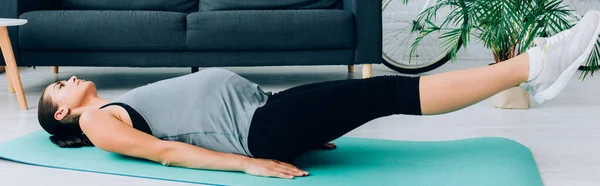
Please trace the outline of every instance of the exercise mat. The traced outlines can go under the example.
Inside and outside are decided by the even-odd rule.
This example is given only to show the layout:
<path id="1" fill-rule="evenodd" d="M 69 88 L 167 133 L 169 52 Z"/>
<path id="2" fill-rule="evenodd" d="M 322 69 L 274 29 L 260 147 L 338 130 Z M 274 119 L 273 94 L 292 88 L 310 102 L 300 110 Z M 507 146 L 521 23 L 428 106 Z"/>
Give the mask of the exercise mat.
<path id="1" fill-rule="evenodd" d="M 299 157 L 294 163 L 298 167 L 309 172 L 310 176 L 296 178 L 292 180 L 258 177 L 237 172 L 208 171 L 174 167 L 167 167 L 157 163 L 107 152 L 94 147 L 72 148 L 60 148 L 51 143 L 45 131 L 38 131 L 0 144 L 0 158 L 22 163 L 39 166 L 143 178 L 213 185 L 258 185 L 262 186 L 281 185 L 296 185 L 300 186 L 315 185 L 384 185 L 407 186 L 539 186 L 543 185 L 534 159 L 529 149 L 517 142 L 502 138 L 478 138 L 450 141 L 402 141 L 353 138 L 341 138 L 335 141 L 338 146 L 336 150 L 318 150 Z"/>

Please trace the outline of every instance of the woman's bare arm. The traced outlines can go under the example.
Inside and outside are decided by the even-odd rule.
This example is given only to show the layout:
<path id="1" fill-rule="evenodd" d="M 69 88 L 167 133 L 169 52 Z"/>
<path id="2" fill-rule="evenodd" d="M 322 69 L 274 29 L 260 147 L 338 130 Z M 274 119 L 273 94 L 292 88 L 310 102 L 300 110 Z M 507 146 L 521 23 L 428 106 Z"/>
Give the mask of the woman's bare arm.
<path id="1" fill-rule="evenodd" d="M 107 151 L 135 157 L 142 158 L 161 163 L 164 165 L 177 166 L 191 168 L 230 171 L 240 171 L 255 175 L 288 178 L 291 176 L 302 176 L 306 173 L 291 165 L 273 160 L 262 160 L 234 154 L 217 152 L 181 142 L 171 141 L 164 141 L 135 129 L 129 126 L 117 119 L 111 114 L 100 110 L 85 111 L 80 118 L 80 124 L 82 129 L 95 146 L 99 148 Z"/>

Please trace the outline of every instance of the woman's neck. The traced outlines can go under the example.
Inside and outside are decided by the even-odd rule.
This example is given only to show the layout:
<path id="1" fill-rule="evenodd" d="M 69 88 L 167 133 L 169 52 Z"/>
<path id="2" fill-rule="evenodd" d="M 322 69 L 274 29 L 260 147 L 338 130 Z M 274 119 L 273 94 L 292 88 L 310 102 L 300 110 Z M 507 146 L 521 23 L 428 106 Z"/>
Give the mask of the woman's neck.
<path id="1" fill-rule="evenodd" d="M 91 108 L 93 108 L 97 109 L 104 105 L 109 103 L 111 101 L 103 99 L 99 97 L 94 97 L 90 99 L 86 105 Z"/>
<path id="2" fill-rule="evenodd" d="M 93 97 L 86 100 L 83 105 L 79 107 L 73 110 L 73 111 L 78 113 L 82 113 L 86 110 L 93 109 L 98 109 L 104 105 L 109 103 L 111 101 L 103 99 L 99 97 Z"/>

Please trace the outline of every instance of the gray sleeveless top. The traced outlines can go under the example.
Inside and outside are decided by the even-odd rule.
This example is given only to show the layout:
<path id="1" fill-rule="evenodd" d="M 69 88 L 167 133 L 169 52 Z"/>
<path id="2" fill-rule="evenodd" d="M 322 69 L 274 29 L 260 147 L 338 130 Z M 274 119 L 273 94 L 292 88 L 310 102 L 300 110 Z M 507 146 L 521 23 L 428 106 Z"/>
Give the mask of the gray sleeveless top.
<path id="1" fill-rule="evenodd" d="M 228 70 L 217 68 L 209 68 L 198 72 L 187 75 L 155 82 L 132 90 L 117 98 L 114 102 L 127 104 L 140 114 L 148 124 L 153 136 L 163 140 L 179 141 L 220 152 L 240 154 L 252 157 L 248 147 L 248 134 L 252 117 L 256 109 L 264 105 L 271 92 L 265 92 L 256 84 Z"/>

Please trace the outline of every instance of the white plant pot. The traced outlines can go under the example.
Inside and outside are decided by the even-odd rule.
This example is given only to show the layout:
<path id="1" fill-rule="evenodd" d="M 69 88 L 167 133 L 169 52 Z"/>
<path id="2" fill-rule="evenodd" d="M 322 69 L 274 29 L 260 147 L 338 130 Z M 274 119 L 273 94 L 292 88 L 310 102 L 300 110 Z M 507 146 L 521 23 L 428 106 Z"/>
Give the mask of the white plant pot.
<path id="1" fill-rule="evenodd" d="M 494 107 L 498 108 L 511 109 L 529 109 L 530 107 L 530 97 L 529 93 L 525 90 L 517 86 L 503 91 L 491 97 L 490 96 L 491 103 Z"/>

